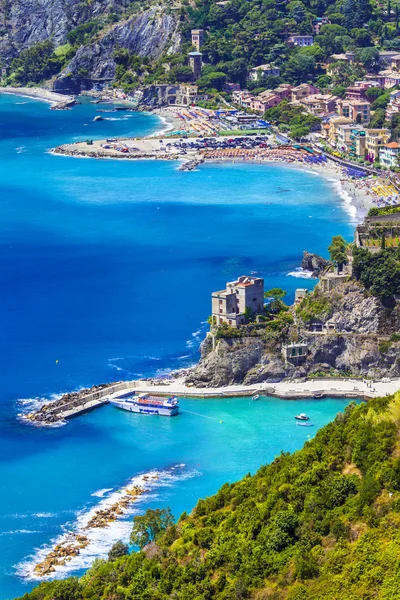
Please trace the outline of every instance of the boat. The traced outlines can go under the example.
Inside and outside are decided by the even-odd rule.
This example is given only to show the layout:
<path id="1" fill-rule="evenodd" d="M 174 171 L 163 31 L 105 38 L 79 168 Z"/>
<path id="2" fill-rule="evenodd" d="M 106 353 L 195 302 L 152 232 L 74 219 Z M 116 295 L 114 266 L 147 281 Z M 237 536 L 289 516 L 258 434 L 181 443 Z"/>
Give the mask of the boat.
<path id="1" fill-rule="evenodd" d="M 309 419 L 309 417 L 304 413 L 300 413 L 300 414 L 295 416 L 295 419 L 301 421 L 308 421 Z"/>
<path id="2" fill-rule="evenodd" d="M 257 394 L 253 396 L 252 399 L 254 401 L 258 400 L 260 396 Z"/>
<path id="3" fill-rule="evenodd" d="M 115 398 L 110 400 L 110 403 L 114 406 L 120 409 L 135 413 L 168 416 L 176 416 L 179 412 L 179 400 L 174 396 L 165 399 L 147 394 L 148 393 L 140 393 L 142 394 L 135 395 L 125 398 Z"/>
<path id="4" fill-rule="evenodd" d="M 322 392 L 317 392 L 312 396 L 316 399 L 319 399 L 324 398 L 325 394 Z"/>
<path id="5" fill-rule="evenodd" d="M 297 421 L 296 426 L 309 427 L 315 426 L 313 425 L 315 424 L 308 422 L 298 422 Z"/>

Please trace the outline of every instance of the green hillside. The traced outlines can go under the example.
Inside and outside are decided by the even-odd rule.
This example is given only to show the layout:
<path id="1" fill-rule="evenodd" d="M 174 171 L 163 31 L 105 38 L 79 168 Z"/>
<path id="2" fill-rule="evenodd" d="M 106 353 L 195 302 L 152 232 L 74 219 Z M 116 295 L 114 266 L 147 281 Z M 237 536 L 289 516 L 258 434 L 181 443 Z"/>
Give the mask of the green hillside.
<path id="1" fill-rule="evenodd" d="M 282 454 L 255 474 L 231 485 L 225 484 L 215 496 L 199 501 L 191 515 L 182 515 L 177 525 L 170 527 L 156 539 L 158 553 L 150 559 L 142 552 L 107 561 L 98 560 L 83 578 L 42 584 L 32 592 L 24 596 L 24 600 L 137 600 L 198 600 L 217 599 L 332 600 L 377 599 L 394 600 L 400 598 L 400 449 L 398 431 L 400 420 L 400 393 L 394 397 L 377 399 L 357 406 L 352 403 L 299 451 L 292 455 Z"/>

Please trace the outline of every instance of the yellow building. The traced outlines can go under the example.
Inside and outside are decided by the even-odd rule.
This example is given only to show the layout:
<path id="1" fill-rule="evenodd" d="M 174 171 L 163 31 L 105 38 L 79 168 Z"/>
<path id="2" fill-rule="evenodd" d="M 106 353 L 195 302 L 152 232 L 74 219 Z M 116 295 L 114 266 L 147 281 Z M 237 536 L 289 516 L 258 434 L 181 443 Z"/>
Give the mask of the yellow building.
<path id="1" fill-rule="evenodd" d="M 383 146 L 387 144 L 390 138 L 390 130 L 386 129 L 366 129 L 366 142 L 365 140 L 366 155 L 367 159 L 376 161 L 379 157 L 379 151 Z"/>
<path id="2" fill-rule="evenodd" d="M 352 124 L 351 118 L 343 117 L 334 117 L 329 122 L 329 128 L 328 139 L 331 145 L 336 147 L 338 139 L 338 131 L 340 126 L 347 124 Z"/>

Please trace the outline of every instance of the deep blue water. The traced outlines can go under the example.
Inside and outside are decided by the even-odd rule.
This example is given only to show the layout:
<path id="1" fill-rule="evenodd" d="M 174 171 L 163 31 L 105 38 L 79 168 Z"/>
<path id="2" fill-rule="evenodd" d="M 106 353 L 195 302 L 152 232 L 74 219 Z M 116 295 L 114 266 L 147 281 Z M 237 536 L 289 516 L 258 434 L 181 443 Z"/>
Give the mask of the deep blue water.
<path id="1" fill-rule="evenodd" d="M 92 493 L 105 488 L 117 489 L 139 473 L 185 463 L 170 486 L 159 489 L 141 505 L 170 504 L 175 515 L 192 508 L 198 498 L 213 493 L 226 480 L 232 481 L 272 459 L 281 450 L 299 449 L 311 431 L 293 425 L 293 412 L 311 411 L 316 429 L 333 418 L 346 403 L 339 400 L 292 402 L 267 399 L 254 404 L 245 400 L 182 400 L 183 409 L 190 410 L 176 419 L 155 419 L 123 414 L 110 406 L 78 419 L 59 429 L 41 430 L 24 425 L 15 417 L 32 405 L 27 399 L 55 394 L 109 380 L 129 378 L 192 364 L 210 311 L 210 293 L 238 275 L 252 272 L 264 277 L 267 287 L 284 287 L 290 300 L 296 287 L 311 287 L 313 282 L 287 275 L 298 267 L 304 249 L 325 254 L 331 236 L 340 233 L 350 240 L 354 229 L 330 182 L 309 173 L 277 166 L 241 165 L 208 165 L 190 173 L 177 171 L 175 163 L 98 161 L 51 156 L 46 150 L 69 140 L 131 134 L 144 135 L 162 126 L 155 117 L 143 114 L 117 115 L 118 120 L 92 123 L 98 107 L 87 102 L 69 111 L 51 111 L 45 103 L 9 96 L 0 96 L 0 270 L 1 282 L 0 307 L 0 600 L 23 593 L 34 584 L 18 576 L 27 571 L 20 563 L 59 534 L 69 521 L 101 500 Z M 108 539 L 99 541 L 98 552 L 106 552 Z"/>

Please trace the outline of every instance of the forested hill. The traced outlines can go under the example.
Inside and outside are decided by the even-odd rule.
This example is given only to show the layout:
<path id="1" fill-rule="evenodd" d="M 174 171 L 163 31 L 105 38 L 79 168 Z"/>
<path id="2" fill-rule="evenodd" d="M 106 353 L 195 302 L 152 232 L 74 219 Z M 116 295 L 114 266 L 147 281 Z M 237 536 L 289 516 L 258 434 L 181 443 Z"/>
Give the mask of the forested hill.
<path id="1" fill-rule="evenodd" d="M 47 82 L 61 91 L 78 91 L 91 88 L 94 82 L 114 82 L 129 91 L 141 84 L 190 81 L 192 77 L 187 54 L 192 50 L 190 29 L 200 27 L 206 31 L 202 49 L 204 64 L 200 87 L 221 89 L 221 84 L 226 81 L 244 85 L 248 68 L 272 62 L 281 68 L 280 80 L 263 82 L 263 87 L 273 87 L 282 82 L 297 83 L 314 80 L 321 87 L 328 85 L 322 66 L 331 54 L 357 49 L 362 54 L 361 61 L 369 71 L 377 66 L 377 47 L 400 50 L 398 4 L 365 0 L 228 0 L 220 3 L 213 0 L 154 1 L 150 0 L 102 0 L 65 2 L 61 0 L 4 0 L 0 5 L 0 66 L 7 67 L 7 83 L 24 85 Z M 315 45 L 308 47 L 292 47 L 286 41 L 293 34 L 315 34 Z M 329 20 L 316 36 L 314 30 L 315 20 L 325 15 Z M 350 75 L 341 73 L 340 84 Z M 351 73 L 353 80 L 363 73 Z"/>
<path id="2" fill-rule="evenodd" d="M 199 502 L 190 516 L 183 514 L 177 524 L 170 527 L 155 540 L 159 550 L 154 558 L 149 558 L 142 552 L 123 556 L 115 560 L 97 561 L 83 578 L 41 584 L 23 600 L 168 600 L 229 600 L 250 598 L 254 600 L 330 600 L 377 599 L 394 600 L 400 598 L 400 443 L 398 429 L 400 422 L 400 393 L 393 397 L 374 400 L 358 406 L 351 404 L 299 451 L 292 455 L 282 454 L 269 465 L 233 484 L 225 484 L 216 495 Z"/>

